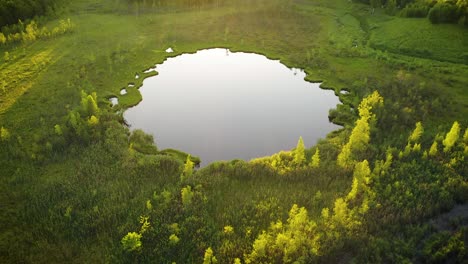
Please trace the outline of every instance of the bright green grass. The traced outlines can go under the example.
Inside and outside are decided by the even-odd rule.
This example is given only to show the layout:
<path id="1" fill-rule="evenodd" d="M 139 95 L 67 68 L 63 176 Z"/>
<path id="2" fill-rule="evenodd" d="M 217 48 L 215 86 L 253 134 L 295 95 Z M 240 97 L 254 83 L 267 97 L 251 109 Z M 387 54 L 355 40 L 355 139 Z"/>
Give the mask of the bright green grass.
<path id="1" fill-rule="evenodd" d="M 385 50 L 393 53 L 413 55 L 412 56 L 457 63 L 468 64 L 468 35 L 465 28 L 454 25 L 443 24 L 433 25 L 428 20 L 422 19 L 398 18 L 396 17 L 382 23 L 375 22 L 375 27 L 371 32 L 370 45 L 378 49 Z"/>
<path id="2" fill-rule="evenodd" d="M 413 20 L 370 14 L 367 7 L 350 3 L 346 0 L 320 1 L 307 0 L 290 2 L 282 1 L 242 1 L 216 8 L 208 7 L 182 10 L 177 12 L 173 9 L 136 15 L 123 12 L 109 12 L 118 8 L 99 1 L 82 0 L 74 3 L 68 16 L 76 26 L 73 33 L 23 46 L 0 48 L 1 55 L 7 50 L 18 59 L 7 62 L 1 60 L 0 73 L 11 79 L 25 80 L 30 86 L 25 93 L 8 95 L 12 103 L 0 111 L 0 124 L 23 138 L 26 145 L 31 145 L 47 131 L 52 131 L 55 124 L 63 123 L 68 111 L 79 105 L 81 90 L 97 92 L 101 109 L 109 107 L 108 97 L 119 96 L 120 105 L 117 109 L 137 104 L 142 98 L 137 88 L 145 77 L 142 72 L 157 63 L 163 62 L 167 57 L 213 47 L 227 47 L 233 50 L 261 53 L 271 58 L 279 59 L 288 66 L 304 68 L 309 74 L 306 79 L 325 82 L 321 85 L 338 93 L 343 87 L 351 91 L 349 95 L 339 95 L 343 101 L 355 107 L 363 96 L 387 83 L 395 81 L 398 72 L 402 70 L 428 82 L 440 85 L 453 103 L 450 113 L 427 117 L 427 123 L 434 127 L 466 119 L 468 71 L 466 65 L 456 64 L 468 50 L 466 30 L 453 25 L 431 25 L 424 19 Z M 156 190 L 159 194 L 164 188 L 174 190 L 174 196 L 180 192 L 175 186 L 179 176 L 174 168 L 180 165 L 157 155 L 137 158 L 121 157 L 105 157 L 105 145 L 89 147 L 68 152 L 48 163 L 38 165 L 25 163 L 21 160 L 10 163 L 0 169 L 2 194 L 0 198 L 3 205 L 0 224 L 2 233 L 0 250 L 17 249 L 7 260 L 26 259 L 35 262 L 58 262 L 73 258 L 75 262 L 103 262 L 120 246 L 119 240 L 125 233 L 136 228 L 138 215 L 145 213 L 144 203 Z M 266 197 L 281 198 L 282 214 L 295 202 L 312 209 L 311 215 L 316 216 L 320 207 L 329 207 L 334 199 L 349 188 L 352 180 L 348 177 L 336 178 L 335 171 L 325 172 L 313 178 L 284 185 L 289 188 L 298 190 L 295 196 L 277 179 L 233 180 L 229 195 L 220 204 L 211 199 L 212 211 L 229 214 L 227 208 L 243 209 L 249 199 L 256 202 Z M 51 58 L 46 67 L 31 72 L 22 70 L 21 64 L 46 50 Z M 325 197 L 319 207 L 310 198 L 319 189 Z M 224 198 L 220 189 L 209 189 L 210 197 Z M 127 88 L 128 94 L 121 96 L 118 92 L 129 83 L 135 83 L 135 88 Z M 70 206 L 73 221 L 64 222 L 64 214 Z M 171 173 L 161 173 L 161 160 L 167 161 L 163 164 Z M 163 51 L 171 46 L 176 52 L 169 55 Z M 259 185 L 264 186 L 259 194 L 254 193 Z M 168 151 L 177 156 L 182 152 Z M 351 118 L 345 126 L 353 125 Z M 137 81 L 135 74 L 141 74 Z"/>
<path id="3" fill-rule="evenodd" d="M 376 46 L 381 50 L 381 45 L 390 52 L 398 50 L 398 59 L 409 61 L 404 55 L 412 56 L 420 50 L 428 50 L 437 59 L 444 58 L 449 61 L 460 60 L 467 51 L 465 29 L 452 25 L 433 26 L 423 19 L 386 18 L 377 20 L 363 7 L 342 1 L 306 1 L 296 3 L 294 10 L 286 5 L 279 10 L 275 4 L 263 5 L 238 5 L 235 9 L 231 6 L 173 13 L 149 13 L 138 16 L 132 15 L 99 13 L 95 4 L 89 3 L 90 8 L 70 17 L 76 25 L 74 33 L 51 40 L 41 40 L 22 49 L 10 50 L 11 55 L 18 55 L 26 50 L 25 57 L 31 53 L 53 48 L 52 64 L 31 84 L 31 88 L 5 113 L 0 116 L 0 122 L 16 131 L 26 126 L 35 127 L 42 117 L 50 128 L 66 114 L 67 109 L 74 107 L 79 101 L 79 90 L 97 91 L 102 104 L 107 103 L 107 97 L 118 96 L 122 107 L 134 105 L 142 99 L 136 89 L 144 78 L 135 80 L 134 76 L 138 72 L 143 78 L 142 71 L 162 61 L 167 57 L 211 47 L 228 47 L 232 49 L 262 53 L 272 58 L 279 58 L 288 66 L 305 68 L 309 74 L 308 79 L 324 81 L 323 87 L 333 88 L 337 91 L 345 87 L 350 88 L 355 81 L 371 77 L 383 80 L 393 79 L 398 70 L 398 66 L 375 60 L 372 47 Z M 462 87 L 466 77 L 460 77 L 467 69 L 453 73 L 438 73 L 435 77 L 432 69 L 424 66 L 420 73 L 434 76 L 434 82 L 443 83 L 446 78 L 460 79 L 452 88 L 458 96 L 465 94 Z M 134 81 L 136 87 L 128 89 L 128 95 L 120 96 L 119 90 Z M 450 69 L 455 66 L 436 62 L 432 64 L 439 69 Z M 173 47 L 176 52 L 172 54 L 162 52 L 168 47 Z M 370 25 L 371 31 L 366 33 L 366 24 Z M 370 34 L 369 47 L 365 43 Z M 418 34 L 416 39 L 410 33 Z M 54 107 L 39 107 L 45 105 Z"/>

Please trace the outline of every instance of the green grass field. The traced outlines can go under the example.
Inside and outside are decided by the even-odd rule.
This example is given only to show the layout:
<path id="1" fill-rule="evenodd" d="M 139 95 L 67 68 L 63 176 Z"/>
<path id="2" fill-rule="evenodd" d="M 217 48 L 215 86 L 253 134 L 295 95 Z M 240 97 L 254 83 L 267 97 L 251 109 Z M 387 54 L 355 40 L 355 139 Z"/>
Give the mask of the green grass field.
<path id="1" fill-rule="evenodd" d="M 254 242 L 264 230 L 273 233 L 278 231 L 268 229 L 271 223 L 282 220 L 285 230 L 293 229 L 288 213 L 294 203 L 305 207 L 321 242 L 320 254 L 298 253 L 299 263 L 320 262 L 373 262 L 427 261 L 445 246 L 463 258 L 460 234 L 467 234 L 463 218 L 448 237 L 427 226 L 430 219 L 452 208 L 455 203 L 466 204 L 467 177 L 465 140 L 462 135 L 468 124 L 468 30 L 458 25 L 432 25 L 425 19 L 413 19 L 387 16 L 381 9 L 372 14 L 367 6 L 345 0 L 262 0 L 216 1 L 200 6 L 161 5 L 136 12 L 133 7 L 111 0 L 80 0 L 69 4 L 60 14 L 45 25 L 51 29 L 62 19 L 70 18 L 74 26 L 73 31 L 50 38 L 0 46 L 0 127 L 7 128 L 11 135 L 11 141 L 0 141 L 0 204 L 0 263 L 103 263 L 137 263 L 156 262 L 201 263 L 207 248 L 211 246 L 221 263 L 233 263 L 234 258 L 253 259 Z M 309 161 L 317 146 L 321 150 L 322 165 L 318 168 L 303 168 L 282 174 L 266 166 L 237 161 L 214 164 L 198 171 L 189 180 L 181 180 L 182 167 L 187 155 L 183 150 L 157 150 L 150 146 L 138 146 L 129 140 L 129 131 L 118 122 L 124 109 L 135 105 L 142 99 L 138 90 L 144 78 L 152 76 L 143 72 L 171 56 L 214 47 L 263 54 L 288 66 L 305 69 L 308 81 L 321 81 L 323 89 L 332 89 L 344 104 L 329 114 L 345 128 L 332 133 L 305 154 Z M 325 221 L 323 208 L 333 209 L 340 197 L 344 197 L 353 187 L 353 169 L 338 167 L 336 159 L 358 119 L 357 108 L 362 99 L 376 90 L 383 96 L 385 109 L 374 109 L 378 120 L 371 120 L 369 147 L 355 155 L 357 160 L 369 160 L 373 177 L 369 186 L 378 194 L 370 195 L 369 213 L 359 213 L 362 229 L 341 229 Z M 70 111 L 80 111 L 82 92 L 97 93 L 100 125 L 85 136 L 74 134 L 70 119 Z M 439 154 L 429 159 L 422 157 L 423 150 L 428 151 L 437 133 L 446 134 L 454 121 L 460 122 L 461 131 L 453 152 L 442 152 L 442 144 L 439 139 Z M 143 248 L 129 253 L 123 249 L 121 240 L 129 232 L 138 232 L 141 227 L 139 216 L 150 216 L 150 231 L 141 231 Z M 423 122 L 425 132 L 420 140 L 422 151 L 403 154 L 407 139 L 418 120 Z M 180 191 L 188 185 L 193 189 L 192 205 L 185 203 Z M 393 167 L 378 170 L 389 152 L 394 154 Z M 360 208 L 362 196 L 349 201 L 349 208 Z M 179 236 L 180 241 L 173 245 L 167 238 L 172 234 Z M 109 97 L 119 97 L 119 106 L 111 107 Z M 223 226 L 234 226 L 234 235 L 223 232 Z M 64 129 L 63 136 L 54 128 L 58 123 Z M 129 93 L 120 96 L 120 90 L 125 87 Z M 276 263 L 293 261 L 276 258 Z M 171 46 L 175 53 L 164 52 Z M 344 88 L 349 94 L 339 93 Z"/>

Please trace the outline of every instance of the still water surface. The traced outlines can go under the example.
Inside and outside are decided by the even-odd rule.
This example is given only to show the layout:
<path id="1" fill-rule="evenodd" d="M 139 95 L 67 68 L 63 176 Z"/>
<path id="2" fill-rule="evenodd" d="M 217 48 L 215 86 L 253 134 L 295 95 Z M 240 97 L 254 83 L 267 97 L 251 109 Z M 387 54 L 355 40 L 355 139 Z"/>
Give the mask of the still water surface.
<path id="1" fill-rule="evenodd" d="M 146 79 L 140 89 L 143 99 L 138 105 L 125 111 L 124 117 L 133 129 L 142 129 L 146 132 L 153 134 L 159 149 L 170 148 L 179 149 L 200 157 L 204 166 L 216 160 L 229 160 L 237 158 L 247 160 L 294 148 L 300 135 L 304 138 L 306 146 L 314 145 L 317 140 L 338 127 L 328 121 L 328 111 L 340 102 L 332 91 L 319 89 L 319 85 L 304 81 L 305 73 L 297 69 L 289 69 L 278 61 L 268 59 L 263 55 L 237 52 L 233 53 L 225 49 L 201 50 L 194 54 L 185 54 L 169 59 L 162 64 L 156 66 L 159 75 Z"/>

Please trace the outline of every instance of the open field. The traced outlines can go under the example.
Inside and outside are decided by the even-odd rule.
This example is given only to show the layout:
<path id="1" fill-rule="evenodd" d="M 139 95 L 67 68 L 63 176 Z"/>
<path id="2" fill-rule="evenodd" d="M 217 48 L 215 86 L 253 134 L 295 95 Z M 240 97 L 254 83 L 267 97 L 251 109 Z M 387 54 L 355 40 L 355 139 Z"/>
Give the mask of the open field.
<path id="1" fill-rule="evenodd" d="M 236 257 L 244 263 L 275 262 L 368 262 L 437 261 L 435 251 L 450 248 L 445 260 L 458 260 L 466 257 L 466 216 L 455 219 L 452 230 L 438 230 L 431 227 L 429 220 L 459 204 L 466 204 L 468 190 L 466 161 L 468 140 L 465 130 L 468 124 L 468 30 L 458 25 L 431 25 L 428 20 L 387 16 L 381 9 L 372 14 L 369 6 L 342 0 L 215 1 L 198 5 L 157 5 L 136 10 L 134 6 L 111 0 L 80 0 L 69 4 L 59 15 L 42 26 L 53 28 L 60 19 L 70 19 L 74 26 L 72 31 L 49 38 L 0 46 L 0 127 L 7 128 L 10 134 L 0 141 L 0 204 L 0 263 L 121 262 L 195 263 L 203 261 L 206 249 L 211 246 L 220 263 L 233 263 Z M 321 160 L 319 168 L 295 164 L 297 150 L 256 162 L 234 161 L 214 164 L 193 173 L 183 172 L 187 154 L 173 150 L 159 151 L 145 138 L 134 136 L 122 124 L 121 110 L 137 104 L 142 99 L 138 89 L 145 77 L 155 74 L 143 72 L 166 58 L 213 47 L 263 54 L 288 66 L 305 70 L 309 81 L 322 82 L 322 89 L 333 89 L 343 104 L 330 112 L 331 121 L 344 126 L 304 152 L 308 163 L 319 147 Z M 371 139 L 353 153 L 352 166 L 340 166 L 336 161 L 359 121 L 358 105 L 375 90 L 383 97 L 383 106 L 371 103 L 368 130 Z M 142 248 L 129 251 L 120 241 L 130 232 L 140 232 Z M 445 152 L 443 140 L 455 120 L 460 124 L 456 143 Z M 291 243 L 277 244 L 260 235 L 264 231 L 272 237 L 290 236 Z M 407 139 L 420 120 L 425 131 L 415 140 Z M 310 235 L 303 241 L 293 240 L 295 227 Z M 291 209 L 294 203 L 308 210 L 308 217 Z M 264 242 L 271 258 L 261 255 L 257 249 Z M 119 106 L 111 107 L 109 97 L 119 97 Z M 435 140 L 440 144 L 434 155 L 428 154 Z M 140 216 L 149 216 L 150 227 L 145 228 Z M 276 247 L 280 244 L 292 250 L 290 256 Z M 343 199 L 345 204 L 341 217 L 338 208 Z M 97 95 L 96 107 L 92 105 L 94 91 Z M 283 227 L 269 225 L 283 220 Z M 119 95 L 125 86 L 128 94 Z M 170 46 L 176 52 L 165 53 Z"/>

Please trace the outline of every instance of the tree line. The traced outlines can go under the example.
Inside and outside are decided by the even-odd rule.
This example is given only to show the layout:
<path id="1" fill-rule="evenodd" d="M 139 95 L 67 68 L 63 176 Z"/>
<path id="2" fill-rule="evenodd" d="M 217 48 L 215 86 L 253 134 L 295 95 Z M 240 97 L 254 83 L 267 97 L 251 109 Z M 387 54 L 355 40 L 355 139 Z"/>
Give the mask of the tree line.
<path id="1" fill-rule="evenodd" d="M 26 20 L 31 19 L 37 16 L 53 14 L 64 0 L 4 0 L 0 0 L 0 28 L 4 26 L 9 25 L 16 24 L 20 20 Z"/>
<path id="2" fill-rule="evenodd" d="M 383 8 L 389 15 L 399 15 L 405 17 L 427 17 L 433 24 L 444 23 L 457 23 L 461 25 L 468 26 L 468 0 L 358 0 L 356 1 L 368 4 L 375 10 L 375 8 Z"/>
<path id="3" fill-rule="evenodd" d="M 0 32 L 0 45 L 3 45 L 18 42 L 22 42 L 27 43 L 36 41 L 38 39 L 42 39 L 54 37 L 73 31 L 74 25 L 70 19 L 64 20 L 60 20 L 58 25 L 50 30 L 46 27 L 39 27 L 37 23 L 33 20 L 25 25 L 21 20 L 16 24 L 4 30 L 6 32 L 11 32 L 5 34 L 2 32 Z M 5 52 L 5 61 L 10 60 L 7 58 L 8 52 Z"/>

